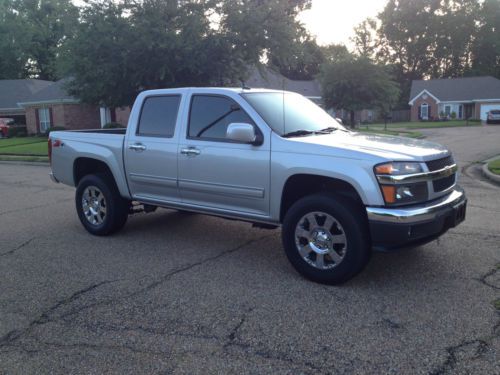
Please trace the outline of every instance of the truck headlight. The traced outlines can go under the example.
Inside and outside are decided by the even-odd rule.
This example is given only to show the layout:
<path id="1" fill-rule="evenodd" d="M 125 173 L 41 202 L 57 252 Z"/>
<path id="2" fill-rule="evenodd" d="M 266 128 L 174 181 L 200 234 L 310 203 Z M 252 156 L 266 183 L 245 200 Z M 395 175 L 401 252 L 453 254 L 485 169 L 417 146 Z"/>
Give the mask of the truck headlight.
<path id="1" fill-rule="evenodd" d="M 421 164 L 416 162 L 393 162 L 378 165 L 374 167 L 375 174 L 379 183 L 385 203 L 388 205 L 399 205 L 417 203 L 428 200 L 428 190 L 426 181 L 413 182 L 412 179 L 418 179 L 418 176 L 424 172 Z M 396 178 L 392 177 L 400 176 Z"/>

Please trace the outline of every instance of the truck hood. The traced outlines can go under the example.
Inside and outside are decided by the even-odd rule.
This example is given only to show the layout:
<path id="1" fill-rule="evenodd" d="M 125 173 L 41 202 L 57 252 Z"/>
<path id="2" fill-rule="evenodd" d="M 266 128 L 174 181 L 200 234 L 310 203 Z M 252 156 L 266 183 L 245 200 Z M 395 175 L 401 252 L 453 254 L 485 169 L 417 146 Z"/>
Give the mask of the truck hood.
<path id="1" fill-rule="evenodd" d="M 350 157 L 360 157 L 359 153 L 369 155 L 391 160 L 402 160 L 423 161 L 440 158 L 449 154 L 449 151 L 442 145 L 432 142 L 403 137 L 380 135 L 365 134 L 348 131 L 336 131 L 330 134 L 290 138 L 286 140 L 303 143 L 303 151 L 314 153 L 335 154 L 335 150 L 339 151 L 344 155 L 351 153 Z"/>

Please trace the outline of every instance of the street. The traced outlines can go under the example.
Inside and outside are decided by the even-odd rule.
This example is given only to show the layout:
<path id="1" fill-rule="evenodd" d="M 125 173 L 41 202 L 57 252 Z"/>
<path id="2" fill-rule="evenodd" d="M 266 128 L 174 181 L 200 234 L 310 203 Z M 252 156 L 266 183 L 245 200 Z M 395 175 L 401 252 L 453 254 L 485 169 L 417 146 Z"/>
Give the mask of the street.
<path id="1" fill-rule="evenodd" d="M 443 143 L 451 149 L 462 170 L 460 183 L 469 198 L 466 221 L 432 243 L 413 249 L 390 253 L 375 253 L 366 269 L 358 276 L 344 285 L 335 287 L 311 283 L 297 274 L 287 260 L 281 245 L 280 230 L 255 229 L 249 224 L 212 217 L 161 209 L 152 214 L 138 214 L 130 217 L 123 231 L 109 237 L 93 237 L 85 231 L 78 220 L 74 206 L 74 189 L 49 181 L 47 166 L 0 164 L 0 374 L 233 374 L 500 374 L 500 315 L 492 303 L 500 297 L 500 188 L 484 180 L 476 163 L 500 153 L 500 126 L 422 130 L 428 139 Z"/>

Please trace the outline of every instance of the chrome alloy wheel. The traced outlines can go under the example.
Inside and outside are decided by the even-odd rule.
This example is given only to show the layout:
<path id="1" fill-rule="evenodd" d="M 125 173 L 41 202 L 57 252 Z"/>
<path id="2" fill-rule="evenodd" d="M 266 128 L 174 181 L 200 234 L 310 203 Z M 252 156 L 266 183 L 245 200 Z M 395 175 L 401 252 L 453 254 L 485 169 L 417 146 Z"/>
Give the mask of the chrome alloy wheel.
<path id="1" fill-rule="evenodd" d="M 298 222 L 295 231 L 295 241 L 298 252 L 305 261 L 312 266 L 321 270 L 325 270 L 333 268 L 340 264 L 344 258 L 347 250 L 347 241 L 344 230 L 338 221 L 332 215 L 322 212 L 310 212 L 302 217 Z"/>
<path id="2" fill-rule="evenodd" d="M 88 222 L 94 225 L 98 225 L 102 224 L 106 216 L 107 211 L 107 207 L 105 198 L 103 194 L 100 189 L 94 186 L 87 186 L 82 195 L 82 206 L 83 212 Z"/>

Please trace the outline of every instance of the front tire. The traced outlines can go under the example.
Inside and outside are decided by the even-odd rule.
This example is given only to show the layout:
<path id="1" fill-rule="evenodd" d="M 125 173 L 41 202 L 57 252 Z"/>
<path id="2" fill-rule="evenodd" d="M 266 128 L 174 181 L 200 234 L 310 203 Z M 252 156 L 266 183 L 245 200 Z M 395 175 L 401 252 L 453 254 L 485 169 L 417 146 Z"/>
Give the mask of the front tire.
<path id="1" fill-rule="evenodd" d="M 355 276 L 366 266 L 371 254 L 369 232 L 365 215 L 362 209 L 354 202 L 346 198 L 328 194 L 316 194 L 300 199 L 287 212 L 283 223 L 282 234 L 283 245 L 288 258 L 296 270 L 305 277 L 315 282 L 334 285 L 343 283 Z"/>
<path id="2" fill-rule="evenodd" d="M 75 201 L 77 213 L 82 224 L 88 232 L 94 235 L 102 236 L 111 234 L 121 229 L 127 221 L 130 204 L 131 203 L 121 197 L 114 181 L 107 174 L 98 174 L 94 175 L 87 175 L 81 179 L 76 190 Z"/>

